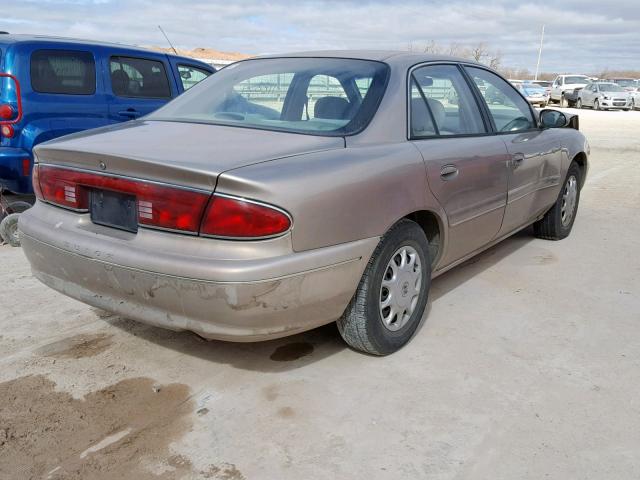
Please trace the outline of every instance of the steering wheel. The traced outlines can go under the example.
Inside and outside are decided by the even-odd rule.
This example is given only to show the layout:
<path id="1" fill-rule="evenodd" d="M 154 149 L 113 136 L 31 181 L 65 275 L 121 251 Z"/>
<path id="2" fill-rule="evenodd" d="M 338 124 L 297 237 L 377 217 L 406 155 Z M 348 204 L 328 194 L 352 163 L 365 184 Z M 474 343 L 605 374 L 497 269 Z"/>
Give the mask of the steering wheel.
<path id="1" fill-rule="evenodd" d="M 530 126 L 530 120 L 523 116 L 513 119 L 506 124 L 499 130 L 502 132 L 514 131 L 528 129 Z"/>

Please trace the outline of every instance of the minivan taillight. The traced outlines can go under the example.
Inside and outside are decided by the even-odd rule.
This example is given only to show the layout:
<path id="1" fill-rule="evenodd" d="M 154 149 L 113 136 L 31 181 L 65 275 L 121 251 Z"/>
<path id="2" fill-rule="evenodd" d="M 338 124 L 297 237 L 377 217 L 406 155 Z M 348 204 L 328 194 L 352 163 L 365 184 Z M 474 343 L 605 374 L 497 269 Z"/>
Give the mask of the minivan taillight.
<path id="1" fill-rule="evenodd" d="M 214 194 L 210 201 L 200 228 L 201 235 L 229 238 L 246 239 L 252 239 L 270 237 L 279 235 L 289 230 L 291 223 L 290 217 L 283 211 L 272 206 L 249 200 L 218 194 Z"/>
<path id="2" fill-rule="evenodd" d="M 50 203 L 84 212 L 89 211 L 91 190 L 107 190 L 136 196 L 138 224 L 146 226 L 196 234 L 211 193 L 146 181 L 47 165 L 35 165 L 34 170 L 34 190 L 39 198 Z"/>

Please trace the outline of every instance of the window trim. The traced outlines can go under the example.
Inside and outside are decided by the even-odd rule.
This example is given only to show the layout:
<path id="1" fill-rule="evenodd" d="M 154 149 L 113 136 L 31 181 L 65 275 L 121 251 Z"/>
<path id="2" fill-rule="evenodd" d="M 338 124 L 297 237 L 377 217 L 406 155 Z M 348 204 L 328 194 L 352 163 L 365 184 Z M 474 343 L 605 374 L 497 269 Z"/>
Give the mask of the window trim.
<path id="1" fill-rule="evenodd" d="M 129 55 L 123 55 L 113 54 L 109 56 L 108 62 L 108 81 L 111 93 L 114 97 L 141 100 L 170 100 L 175 97 L 172 87 L 172 83 L 167 72 L 167 66 L 163 60 L 161 59 Z M 112 80 L 111 63 L 113 58 L 126 58 L 136 60 L 141 60 L 159 63 L 162 65 L 169 90 L 169 96 L 167 97 L 134 96 L 130 95 L 119 95 L 114 92 Z"/>
<path id="2" fill-rule="evenodd" d="M 69 48 L 39 48 L 31 51 L 29 55 L 29 86 L 33 92 L 42 95 L 56 95 L 79 96 L 87 97 L 96 95 L 98 90 L 97 86 L 98 82 L 98 71 L 97 60 L 93 51 Z M 40 52 L 51 52 L 74 53 L 80 53 L 89 55 L 93 61 L 94 80 L 92 92 L 88 93 L 51 92 L 38 90 L 34 87 L 32 70 L 33 60 L 33 56 Z"/>
<path id="3" fill-rule="evenodd" d="M 520 91 L 516 88 L 505 78 L 497 72 L 485 66 L 466 62 L 459 64 L 463 69 L 468 82 L 477 93 L 482 103 L 481 107 L 486 113 L 490 122 L 493 134 L 498 135 L 510 135 L 540 131 L 541 127 L 539 117 L 536 113 L 532 105 Z M 478 87 L 473 80 L 470 73 L 467 71 L 466 67 L 478 68 L 484 70 L 497 76 L 501 79 L 519 95 L 524 100 L 528 107 L 533 120 L 535 127 L 523 130 L 500 132 L 497 129 L 489 108 Z"/>
<path id="4" fill-rule="evenodd" d="M 469 80 L 461 62 L 451 61 L 427 61 L 412 65 L 407 71 L 405 102 L 406 114 L 406 136 L 407 140 L 412 141 L 439 139 L 472 138 L 477 137 L 483 137 L 495 134 L 495 129 L 491 120 L 487 115 L 481 103 L 482 99 L 478 97 L 472 85 L 469 85 Z M 413 72 L 420 68 L 430 66 L 438 66 L 441 65 L 451 65 L 457 68 L 465 82 L 469 86 L 482 120 L 485 131 L 484 133 L 474 133 L 447 135 L 439 135 L 413 136 L 411 130 L 411 82 L 413 78 Z M 427 108 L 430 115 L 432 115 L 430 107 L 427 102 Z M 434 121 L 435 128 L 438 128 Z"/>

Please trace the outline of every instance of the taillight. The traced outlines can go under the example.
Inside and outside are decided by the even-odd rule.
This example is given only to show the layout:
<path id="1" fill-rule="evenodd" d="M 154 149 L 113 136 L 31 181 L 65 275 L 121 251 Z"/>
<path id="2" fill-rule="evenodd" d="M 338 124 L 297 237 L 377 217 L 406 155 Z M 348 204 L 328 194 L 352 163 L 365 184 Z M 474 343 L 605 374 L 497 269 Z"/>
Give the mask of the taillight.
<path id="1" fill-rule="evenodd" d="M 0 126 L 0 132 L 4 137 L 9 138 L 13 138 L 15 131 L 13 126 L 8 124 L 6 124 Z"/>
<path id="2" fill-rule="evenodd" d="M 245 199 L 214 194 L 206 211 L 200 230 L 201 235 L 230 238 L 251 239 L 275 236 L 286 232 L 291 226 L 290 217 L 282 211 L 274 207 Z"/>
<path id="3" fill-rule="evenodd" d="M 12 106 L 7 104 L 1 104 L 0 107 L 0 119 L 6 120 L 10 120 L 15 114 L 14 110 Z"/>
<path id="4" fill-rule="evenodd" d="M 118 177 L 39 164 L 34 176 L 34 188 L 44 201 L 80 211 L 89 211 L 90 193 L 92 189 L 108 190 L 136 196 L 138 213 L 138 223 L 145 226 L 193 233 L 197 233 L 204 210 L 210 197 L 208 193 L 141 180 Z"/>

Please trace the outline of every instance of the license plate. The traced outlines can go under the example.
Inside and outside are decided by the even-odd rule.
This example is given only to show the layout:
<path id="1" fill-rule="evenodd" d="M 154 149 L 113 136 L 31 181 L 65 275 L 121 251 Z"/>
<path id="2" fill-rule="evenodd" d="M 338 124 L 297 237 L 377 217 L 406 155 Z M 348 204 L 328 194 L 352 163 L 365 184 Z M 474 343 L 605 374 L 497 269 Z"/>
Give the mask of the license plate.
<path id="1" fill-rule="evenodd" d="M 91 205 L 90 212 L 92 222 L 98 224 L 120 229 L 135 233 L 138 229 L 136 202 L 135 196 L 115 192 L 99 190 L 93 190 L 91 193 Z"/>

